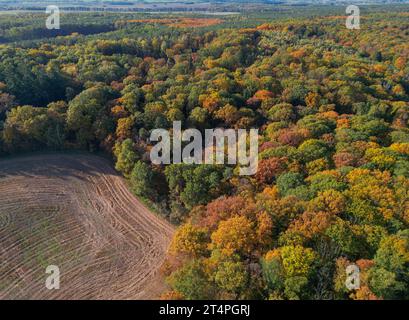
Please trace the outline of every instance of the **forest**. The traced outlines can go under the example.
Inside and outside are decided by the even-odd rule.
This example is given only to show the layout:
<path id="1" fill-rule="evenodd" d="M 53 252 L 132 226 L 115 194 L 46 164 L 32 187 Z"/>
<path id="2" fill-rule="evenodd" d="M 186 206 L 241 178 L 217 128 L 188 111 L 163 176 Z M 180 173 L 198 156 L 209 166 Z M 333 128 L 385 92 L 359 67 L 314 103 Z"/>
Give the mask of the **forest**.
<path id="1" fill-rule="evenodd" d="M 45 30 L 43 14 L 0 15 L 0 155 L 4 157 L 18 153 L 71 150 L 84 150 L 107 155 L 115 162 L 115 169 L 127 179 L 131 190 L 153 210 L 177 226 L 162 272 L 168 288 L 161 299 L 351 299 L 362 300 L 409 299 L 409 5 L 362 8 L 360 31 L 345 28 L 345 7 L 293 8 L 282 15 L 277 11 L 212 18 L 191 14 L 188 21 L 170 14 L 147 14 L 81 13 L 63 15 L 61 30 Z M 149 160 L 150 132 L 156 128 L 171 129 L 173 121 L 181 121 L 184 129 L 195 128 L 202 132 L 208 128 L 259 129 L 259 151 L 258 172 L 251 176 L 240 176 L 235 165 L 181 164 L 155 165 Z M 345 286 L 347 267 L 353 263 L 360 269 L 360 288 L 351 290 Z"/>

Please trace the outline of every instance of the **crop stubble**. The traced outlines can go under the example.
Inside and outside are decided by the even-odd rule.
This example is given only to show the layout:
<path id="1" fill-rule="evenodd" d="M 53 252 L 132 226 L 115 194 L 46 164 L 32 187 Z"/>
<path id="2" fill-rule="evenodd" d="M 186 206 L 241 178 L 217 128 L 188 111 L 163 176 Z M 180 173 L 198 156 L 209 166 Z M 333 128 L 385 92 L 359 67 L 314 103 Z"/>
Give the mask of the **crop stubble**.
<path id="1" fill-rule="evenodd" d="M 129 191 L 123 180 L 112 168 L 106 159 L 90 155 L 53 154 L 14 158 L 0 161 L 0 299 L 147 299 L 156 298 L 163 289 L 163 282 L 158 271 L 164 259 L 173 231 L 171 225 L 146 209 Z M 46 275 L 45 270 L 48 265 L 58 265 L 61 273 L 60 290 L 48 290 L 45 286 Z"/>

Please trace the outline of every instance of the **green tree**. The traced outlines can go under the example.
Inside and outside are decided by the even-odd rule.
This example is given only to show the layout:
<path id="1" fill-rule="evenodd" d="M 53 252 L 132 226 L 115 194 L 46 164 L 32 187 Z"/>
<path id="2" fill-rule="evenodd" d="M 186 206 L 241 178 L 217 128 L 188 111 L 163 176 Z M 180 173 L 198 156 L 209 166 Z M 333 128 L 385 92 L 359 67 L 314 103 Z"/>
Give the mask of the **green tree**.
<path id="1" fill-rule="evenodd" d="M 219 264 L 217 270 L 215 274 L 215 281 L 221 289 L 233 294 L 234 294 L 237 299 L 240 295 L 240 294 L 246 287 L 248 283 L 249 278 L 245 267 L 242 262 L 238 261 L 231 261 L 227 260 L 229 261 L 224 261 Z"/>
<path id="2" fill-rule="evenodd" d="M 196 300 L 211 299 L 214 297 L 213 288 L 204 270 L 203 266 L 201 262 L 197 260 L 192 260 L 181 268 L 171 274 L 167 279 L 167 283 L 175 290 L 179 292 L 188 300 Z"/>
<path id="3" fill-rule="evenodd" d="M 128 138 L 121 143 L 117 143 L 114 150 L 117 160 L 115 166 L 116 170 L 122 172 L 125 176 L 129 176 L 129 175 L 134 167 L 137 160 L 138 160 L 138 156 L 134 149 L 132 140 Z M 137 176 L 136 179 L 140 178 L 140 176 Z M 144 177 L 149 179 L 149 176 Z"/>
<path id="4" fill-rule="evenodd" d="M 110 99 L 114 97 L 111 88 L 104 86 L 96 86 L 83 91 L 70 102 L 67 114 L 67 121 L 68 129 L 75 133 L 77 143 L 82 147 L 91 147 L 91 145 L 98 145 L 98 143 L 104 140 L 110 133 L 112 134 L 114 130 L 114 124 L 113 119 L 109 117 L 109 110 L 107 103 Z"/>
<path id="5" fill-rule="evenodd" d="M 141 161 L 137 161 L 134 166 L 130 175 L 130 180 L 133 192 L 137 195 L 148 198 L 154 200 L 156 197 L 156 191 L 154 187 L 154 174 L 151 169 L 149 165 Z M 128 149 L 127 155 L 125 160 L 125 156 L 120 160 L 124 162 L 122 164 L 118 164 L 119 166 L 127 169 L 128 161 L 130 165 L 136 158 L 136 154 L 129 150 Z M 125 148 L 125 146 L 122 147 Z"/>

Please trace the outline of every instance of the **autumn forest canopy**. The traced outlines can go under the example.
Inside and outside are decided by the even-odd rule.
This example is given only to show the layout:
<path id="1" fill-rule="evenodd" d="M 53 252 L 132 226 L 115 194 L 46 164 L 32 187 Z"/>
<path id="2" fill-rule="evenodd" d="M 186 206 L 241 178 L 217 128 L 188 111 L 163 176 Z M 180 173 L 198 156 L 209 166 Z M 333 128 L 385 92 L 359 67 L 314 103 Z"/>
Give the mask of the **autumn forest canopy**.
<path id="1" fill-rule="evenodd" d="M 248 12 L 237 15 L 212 17 L 199 15 L 91 13 L 62 14 L 60 30 L 46 30 L 45 15 L 38 13 L 0 14 L 0 155 L 4 157 L 25 152 L 81 150 L 106 154 L 114 160 L 116 170 L 126 178 L 132 191 L 156 212 L 178 226 L 162 271 L 169 289 L 161 297 L 167 299 L 409 299 L 409 5 L 361 8 L 361 30 L 350 30 L 345 27 L 345 7 L 296 7 L 260 13 Z M 149 158 L 151 131 L 156 128 L 171 129 L 173 121 L 181 121 L 183 128 L 196 128 L 202 132 L 208 128 L 259 129 L 259 157 L 257 174 L 242 177 L 234 165 L 193 165 L 185 164 L 153 165 Z M 360 287 L 351 291 L 345 286 L 347 266 L 356 264 L 360 270 Z"/>

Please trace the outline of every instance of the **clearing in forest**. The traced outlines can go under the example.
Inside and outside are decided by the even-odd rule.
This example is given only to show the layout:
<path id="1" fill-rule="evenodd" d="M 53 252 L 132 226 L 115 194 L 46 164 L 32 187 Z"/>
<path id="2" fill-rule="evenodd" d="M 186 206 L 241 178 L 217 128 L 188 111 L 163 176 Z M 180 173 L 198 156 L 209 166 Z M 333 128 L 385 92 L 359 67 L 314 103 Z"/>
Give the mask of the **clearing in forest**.
<path id="1" fill-rule="evenodd" d="M 38 155 L 0 160 L 0 299 L 149 299 L 158 297 L 163 289 L 163 281 L 157 273 L 163 261 L 173 232 L 171 225 L 149 211 L 129 192 L 123 180 L 112 168 L 107 160 L 92 155 L 54 154 L 52 155 Z M 60 290 L 50 290 L 45 287 L 45 281 L 48 276 L 45 272 L 47 265 L 57 265 L 60 270 Z"/>

